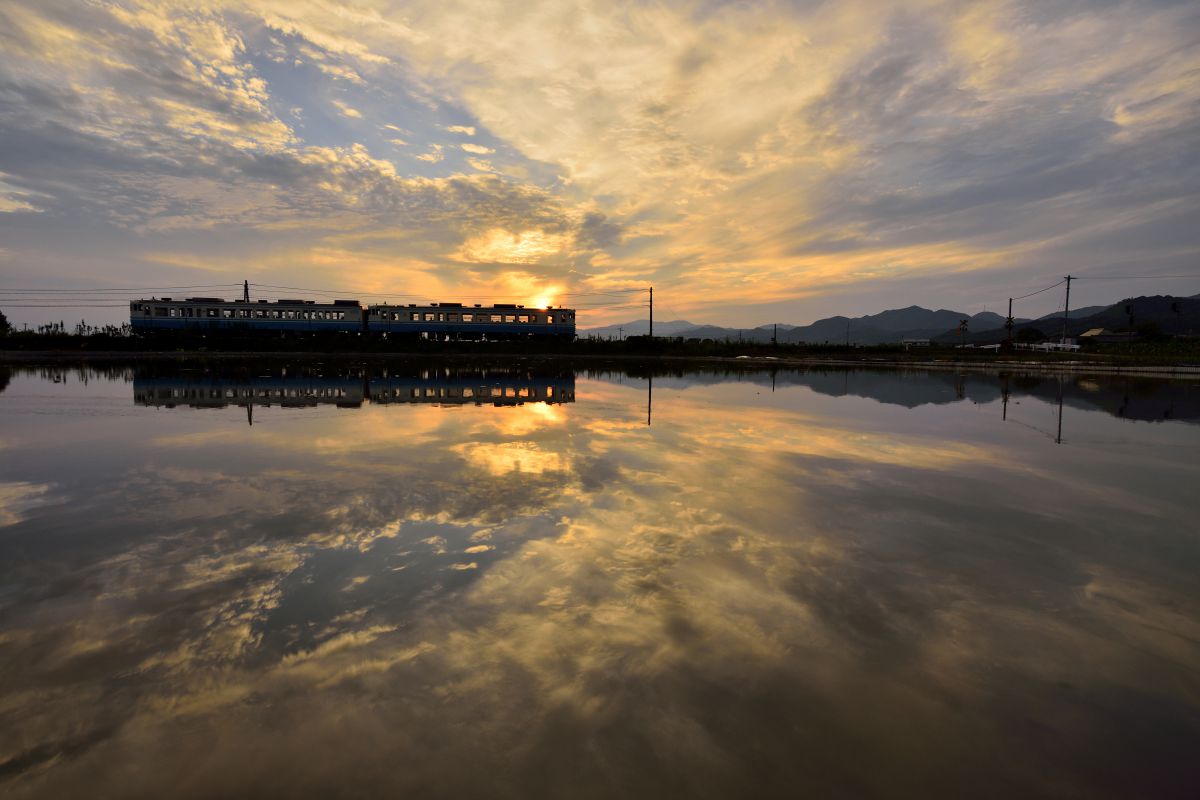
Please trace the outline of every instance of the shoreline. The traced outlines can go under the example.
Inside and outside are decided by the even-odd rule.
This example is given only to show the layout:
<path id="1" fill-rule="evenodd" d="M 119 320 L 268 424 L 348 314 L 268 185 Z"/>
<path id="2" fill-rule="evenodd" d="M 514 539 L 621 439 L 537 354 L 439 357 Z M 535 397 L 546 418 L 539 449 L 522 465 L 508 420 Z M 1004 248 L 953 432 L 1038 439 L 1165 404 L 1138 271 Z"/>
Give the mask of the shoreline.
<path id="1" fill-rule="evenodd" d="M 997 372 L 1010 371 L 1128 375 L 1169 378 L 1200 378 L 1200 364 L 1116 364 L 1076 359 L 1057 361 L 1032 359 L 962 360 L 915 360 L 879 357 L 856 359 L 809 357 L 744 357 L 658 354 L 571 354 L 567 353 L 391 352 L 330 352 L 308 351 L 235 352 L 191 351 L 166 352 L 156 351 L 0 351 L 0 365 L 30 365 L 77 362 L 119 363 L 124 362 L 184 362 L 202 360 L 242 361 L 249 360 L 286 360 L 303 361 L 322 360 L 397 361 L 474 361 L 485 360 L 530 361 L 542 360 L 593 364 L 614 363 L 642 363 L 716 365 L 754 369 L 831 367 L 869 369 L 905 369 Z"/>

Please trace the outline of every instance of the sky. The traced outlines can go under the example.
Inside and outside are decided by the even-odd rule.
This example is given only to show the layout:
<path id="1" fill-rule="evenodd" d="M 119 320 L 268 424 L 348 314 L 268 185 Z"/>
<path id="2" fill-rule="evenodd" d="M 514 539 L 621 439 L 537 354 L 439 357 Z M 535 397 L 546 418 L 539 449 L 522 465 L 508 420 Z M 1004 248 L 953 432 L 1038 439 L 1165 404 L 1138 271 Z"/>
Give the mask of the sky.
<path id="1" fill-rule="evenodd" d="M 190 286 L 183 294 L 238 296 L 244 278 L 263 296 L 342 291 L 377 299 L 547 302 L 578 307 L 583 327 L 645 317 L 643 287 L 655 286 L 655 317 L 742 326 L 862 314 L 915 304 L 977 313 L 1075 274 L 1071 307 L 1111 302 L 1131 295 L 1200 293 L 1200 6 L 1192 2 L 1103 2 L 1099 0 L 731 3 L 700 2 L 273 0 L 158 2 L 3 0 L 0 4 L 0 309 L 17 325 L 58 319 L 121 320 L 122 308 L 20 308 L 13 290 Z M 1016 305 L 1017 316 L 1039 316 L 1063 305 L 1057 289 Z"/>

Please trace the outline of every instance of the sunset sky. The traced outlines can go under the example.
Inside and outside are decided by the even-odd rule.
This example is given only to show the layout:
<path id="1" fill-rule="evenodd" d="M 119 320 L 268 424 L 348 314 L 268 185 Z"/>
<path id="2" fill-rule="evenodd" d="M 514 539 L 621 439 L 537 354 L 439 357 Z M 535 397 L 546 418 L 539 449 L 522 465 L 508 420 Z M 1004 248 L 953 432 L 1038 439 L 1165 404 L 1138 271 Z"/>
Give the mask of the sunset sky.
<path id="1" fill-rule="evenodd" d="M 0 1 L 0 307 L 17 325 L 52 319 L 118 321 L 121 309 L 15 309 L 11 289 L 218 286 L 184 293 L 234 295 L 241 282 L 449 300 L 547 302 L 579 306 L 584 327 L 646 316 L 631 288 L 655 285 L 656 317 L 748 326 L 919 305 L 977 313 L 1076 273 L 1071 306 L 1109 302 L 1131 294 L 1196 294 L 1200 281 L 1200 3 L 1143 1 L 690 3 L 277 0 L 154 2 Z M 1062 305 L 1057 290 L 1017 306 L 1019 316 L 1044 315 Z"/>

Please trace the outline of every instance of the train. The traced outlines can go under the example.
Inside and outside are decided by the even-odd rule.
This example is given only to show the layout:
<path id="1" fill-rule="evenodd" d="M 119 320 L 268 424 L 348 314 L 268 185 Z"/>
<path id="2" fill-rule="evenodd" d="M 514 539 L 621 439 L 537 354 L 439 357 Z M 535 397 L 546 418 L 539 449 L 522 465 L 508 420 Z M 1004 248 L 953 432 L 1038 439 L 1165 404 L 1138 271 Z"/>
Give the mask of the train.
<path id="1" fill-rule="evenodd" d="M 305 334 L 363 334 L 443 340 L 473 339 L 477 340 L 522 339 L 529 338 L 574 340 L 576 332 L 575 309 L 559 307 L 531 308 L 517 304 L 469 305 L 453 302 L 402 305 L 392 304 L 361 305 L 358 300 L 335 300 L 327 304 L 303 299 L 252 300 L 247 297 L 233 301 L 209 297 L 139 299 L 130 302 L 130 324 L 135 333 L 171 331 L 235 332 L 243 333 L 266 332 Z"/>

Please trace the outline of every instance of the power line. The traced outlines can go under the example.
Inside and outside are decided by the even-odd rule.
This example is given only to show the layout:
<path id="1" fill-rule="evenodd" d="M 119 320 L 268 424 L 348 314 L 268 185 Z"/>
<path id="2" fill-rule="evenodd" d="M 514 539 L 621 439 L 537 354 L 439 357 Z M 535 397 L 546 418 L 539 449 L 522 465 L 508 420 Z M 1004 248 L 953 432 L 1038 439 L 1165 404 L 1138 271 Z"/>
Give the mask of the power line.
<path id="1" fill-rule="evenodd" d="M 1065 283 L 1065 278 L 1052 285 L 1025 295 L 1011 298 L 1014 300 L 1019 300 L 1028 298 L 1051 290 Z"/>
<path id="2" fill-rule="evenodd" d="M 128 304 L 111 304 L 91 303 L 69 304 L 22 304 L 4 303 L 7 308 L 117 308 L 128 309 Z"/>
<path id="3" fill-rule="evenodd" d="M 1200 275 L 1144 275 L 1142 276 L 1075 276 L 1073 280 L 1142 280 L 1165 279 L 1200 279 Z"/>
<path id="4" fill-rule="evenodd" d="M 432 293 L 419 294 L 394 292 L 378 292 L 290 286 L 250 282 L 250 286 L 255 288 L 305 292 L 310 294 L 330 296 L 345 295 L 356 295 L 366 297 L 392 297 L 421 298 L 432 297 Z M 554 292 L 555 296 L 574 297 L 623 297 L 628 294 L 648 291 L 640 288 L 589 292 L 579 291 L 578 292 L 566 291 Z M 519 299 L 528 295 L 510 295 L 484 294 L 468 295 L 452 293 L 456 296 L 466 299 Z"/>
<path id="5" fill-rule="evenodd" d="M 156 287 L 106 288 L 85 287 L 81 288 L 48 288 L 34 289 L 30 288 L 0 289 L 0 294 L 20 293 L 45 294 L 56 294 L 60 293 L 71 294 L 122 293 L 153 291 L 166 291 L 186 289 L 217 288 L 229 288 L 241 286 L 239 284 L 213 284 L 209 285 L 178 286 Z"/>

